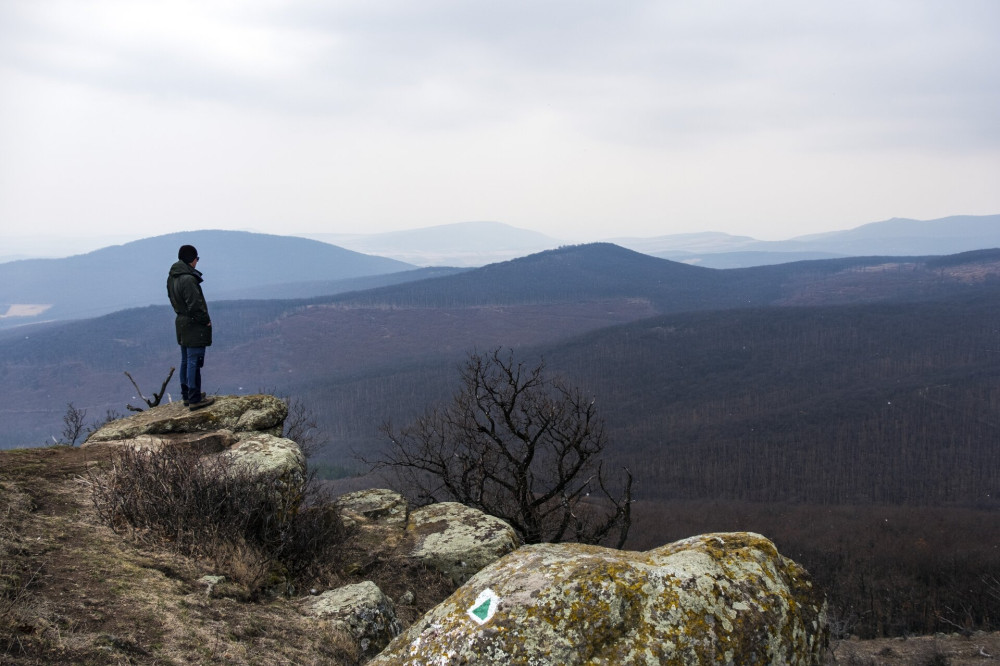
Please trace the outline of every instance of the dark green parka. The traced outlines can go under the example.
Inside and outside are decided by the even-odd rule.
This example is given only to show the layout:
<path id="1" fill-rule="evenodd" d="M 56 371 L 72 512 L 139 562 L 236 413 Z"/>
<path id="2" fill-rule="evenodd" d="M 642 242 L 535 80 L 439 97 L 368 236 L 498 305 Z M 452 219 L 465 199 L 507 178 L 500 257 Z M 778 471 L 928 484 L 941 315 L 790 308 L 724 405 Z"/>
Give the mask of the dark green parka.
<path id="1" fill-rule="evenodd" d="M 203 347 L 212 345 L 212 328 L 207 306 L 200 284 L 203 280 L 201 272 L 181 260 L 171 266 L 167 280 L 167 293 L 176 315 L 175 325 L 178 344 L 187 347 Z"/>

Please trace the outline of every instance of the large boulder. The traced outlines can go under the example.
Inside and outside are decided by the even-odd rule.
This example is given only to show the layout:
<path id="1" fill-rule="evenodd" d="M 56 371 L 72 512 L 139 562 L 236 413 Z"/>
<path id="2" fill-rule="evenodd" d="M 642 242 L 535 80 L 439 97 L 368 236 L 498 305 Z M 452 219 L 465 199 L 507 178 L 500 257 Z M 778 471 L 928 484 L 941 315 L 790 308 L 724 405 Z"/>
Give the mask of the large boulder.
<path id="1" fill-rule="evenodd" d="M 358 584 L 350 585 L 326 592 L 307 603 L 304 610 L 307 614 L 330 622 L 337 628 L 349 634 L 358 644 L 362 655 L 370 657 L 384 648 L 390 641 L 402 631 L 402 626 L 396 616 L 394 604 L 373 582 L 366 581 Z"/>
<path id="2" fill-rule="evenodd" d="M 519 541 L 513 529 L 504 521 L 456 502 L 444 502 L 426 506 L 412 512 L 407 526 L 413 545 L 407 556 L 449 576 L 456 585 L 461 585 L 477 572 L 517 548 Z"/>
<path id="3" fill-rule="evenodd" d="M 386 489 L 369 489 L 344 494 L 337 498 L 335 505 L 345 523 L 349 525 L 362 524 L 378 525 L 401 530 L 405 529 L 408 516 L 408 504 L 406 500 L 400 493 Z"/>
<path id="4" fill-rule="evenodd" d="M 523 547 L 478 573 L 448 599 L 424 615 L 369 664 L 375 666 L 410 664 L 532 664 L 538 666 L 672 664 L 819 664 L 828 641 L 824 600 L 803 568 L 780 555 L 770 541 L 754 533 L 705 534 L 645 552 L 629 552 L 576 544 L 544 544 Z"/>
<path id="5" fill-rule="evenodd" d="M 304 456 L 299 446 L 293 440 L 264 433 L 250 433 L 237 436 L 239 442 L 222 453 L 228 457 L 233 466 L 249 468 L 262 475 L 274 476 L 293 485 L 300 485 L 304 482 L 306 469 Z"/>
<path id="6" fill-rule="evenodd" d="M 104 425 L 87 437 L 86 444 L 133 439 L 141 435 L 159 435 L 171 433 L 194 433 L 227 430 L 233 433 L 262 432 L 280 436 L 284 421 L 287 416 L 287 404 L 279 398 L 264 394 L 243 396 L 218 396 L 214 404 L 200 410 L 192 411 L 180 403 L 162 405 Z"/>

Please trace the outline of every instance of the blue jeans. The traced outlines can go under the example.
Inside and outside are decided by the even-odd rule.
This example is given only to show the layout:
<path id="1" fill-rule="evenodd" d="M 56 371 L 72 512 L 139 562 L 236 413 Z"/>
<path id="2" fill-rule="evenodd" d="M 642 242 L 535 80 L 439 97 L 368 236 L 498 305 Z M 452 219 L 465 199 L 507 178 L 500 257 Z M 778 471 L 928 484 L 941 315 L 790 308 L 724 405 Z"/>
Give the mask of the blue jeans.
<path id="1" fill-rule="evenodd" d="M 206 347 L 191 347 L 181 346 L 180 378 L 183 400 L 195 402 L 201 398 L 201 368 L 204 364 Z"/>

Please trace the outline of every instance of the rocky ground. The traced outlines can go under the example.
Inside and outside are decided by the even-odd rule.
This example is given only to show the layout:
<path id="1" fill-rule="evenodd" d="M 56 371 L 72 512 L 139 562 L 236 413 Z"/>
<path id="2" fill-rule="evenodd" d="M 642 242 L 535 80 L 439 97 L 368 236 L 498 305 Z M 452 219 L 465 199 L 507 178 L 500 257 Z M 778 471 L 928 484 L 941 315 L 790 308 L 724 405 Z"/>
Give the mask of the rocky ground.
<path id="1" fill-rule="evenodd" d="M 868 640 L 853 640 L 835 641 L 826 663 L 831 665 L 868 666 L 907 665 L 926 666 L 963 666 L 975 664 L 990 664 L 1000 661 L 1000 633 L 980 633 L 969 636 L 956 634 Z"/>
<path id="2" fill-rule="evenodd" d="M 168 550 L 121 537 L 98 522 L 90 496 L 91 470 L 107 459 L 106 450 L 57 447 L 0 452 L 0 664 L 359 664 L 352 642 L 327 624 L 302 612 L 303 602 L 311 598 L 306 590 L 298 597 L 251 600 L 245 587 L 230 580 L 210 587 L 202 577 L 219 574 L 210 563 L 180 556 Z M 415 591 L 413 603 L 396 607 L 401 620 L 409 622 L 448 595 L 440 580 L 393 562 L 389 554 L 377 552 L 377 544 L 348 542 L 344 554 L 364 576 L 376 579 L 386 592 L 398 598 L 407 590 Z"/>
<path id="3" fill-rule="evenodd" d="M 107 459 L 102 450 L 55 447 L 0 452 L 0 664 L 358 664 L 351 642 L 324 623 L 300 611 L 308 592 L 298 597 L 251 601 L 245 588 L 232 581 L 210 586 L 202 577 L 219 573 L 209 563 L 182 557 L 164 549 L 123 538 L 98 523 L 90 497 L 91 470 Z M 828 655 L 828 664 L 984 664 L 1000 659 L 1000 634 L 977 634 L 866 641 L 837 641 Z M 406 623 L 447 594 L 438 581 L 421 581 L 419 572 L 402 570 L 372 544 L 344 544 L 367 577 L 379 578 L 379 586 L 396 599 L 406 589 L 417 592 L 411 606 L 396 608 Z"/>

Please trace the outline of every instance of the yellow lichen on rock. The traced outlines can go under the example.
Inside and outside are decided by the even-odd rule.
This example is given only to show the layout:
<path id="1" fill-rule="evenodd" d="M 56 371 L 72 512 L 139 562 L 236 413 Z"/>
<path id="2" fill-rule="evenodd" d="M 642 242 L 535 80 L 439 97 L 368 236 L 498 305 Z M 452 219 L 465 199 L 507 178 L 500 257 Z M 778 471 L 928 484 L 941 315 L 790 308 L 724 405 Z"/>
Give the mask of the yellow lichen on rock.
<path id="1" fill-rule="evenodd" d="M 818 664 L 828 639 L 824 599 L 813 588 L 804 569 L 779 554 L 770 540 L 752 533 L 701 535 L 646 552 L 629 552 L 576 544 L 545 544 L 523 547 L 482 571 L 393 642 L 372 664 L 425 664 L 474 663 L 560 665 L 693 664 Z M 490 621 L 480 624 L 469 617 L 471 606 L 486 587 L 496 595 L 498 606 Z"/>

